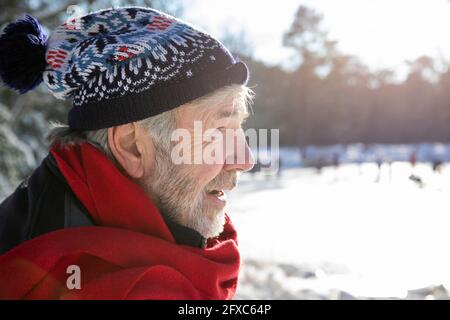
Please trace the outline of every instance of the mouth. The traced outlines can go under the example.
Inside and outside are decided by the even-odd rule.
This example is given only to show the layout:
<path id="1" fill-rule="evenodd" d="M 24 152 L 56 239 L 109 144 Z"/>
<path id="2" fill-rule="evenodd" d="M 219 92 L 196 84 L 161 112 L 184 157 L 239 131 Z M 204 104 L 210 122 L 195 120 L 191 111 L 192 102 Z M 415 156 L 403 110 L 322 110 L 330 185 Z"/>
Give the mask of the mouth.
<path id="1" fill-rule="evenodd" d="M 226 204 L 226 195 L 223 189 L 215 189 L 213 190 L 207 191 L 207 197 L 209 200 L 217 205 L 218 205 L 222 206 Z"/>
<path id="2" fill-rule="evenodd" d="M 224 191 L 220 189 L 218 190 L 212 190 L 206 193 L 217 196 L 218 197 L 220 197 L 224 195 Z"/>

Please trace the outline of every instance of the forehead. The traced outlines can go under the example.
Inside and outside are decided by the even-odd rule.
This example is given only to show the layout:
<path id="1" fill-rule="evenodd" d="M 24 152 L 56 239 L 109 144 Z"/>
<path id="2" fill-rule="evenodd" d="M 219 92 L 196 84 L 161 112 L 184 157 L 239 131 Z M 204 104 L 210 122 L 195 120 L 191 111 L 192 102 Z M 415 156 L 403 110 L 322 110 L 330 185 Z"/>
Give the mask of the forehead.
<path id="1" fill-rule="evenodd" d="M 179 122 L 184 123 L 187 121 L 199 120 L 207 122 L 212 122 L 224 120 L 242 120 L 249 116 L 245 102 L 239 97 L 228 97 L 220 101 L 203 101 L 200 103 L 187 105 L 180 107 L 177 111 Z"/>

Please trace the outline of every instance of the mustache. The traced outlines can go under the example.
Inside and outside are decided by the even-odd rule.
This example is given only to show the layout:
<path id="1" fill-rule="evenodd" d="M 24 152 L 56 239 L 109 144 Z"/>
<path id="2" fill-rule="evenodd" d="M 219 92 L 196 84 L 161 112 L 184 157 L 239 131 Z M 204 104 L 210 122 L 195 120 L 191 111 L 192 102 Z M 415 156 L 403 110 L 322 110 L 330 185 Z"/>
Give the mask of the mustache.
<path id="1" fill-rule="evenodd" d="M 209 190 L 226 189 L 232 189 L 236 187 L 238 183 L 238 174 L 235 172 L 226 172 L 220 174 L 216 177 L 209 183 L 207 184 L 206 189 L 206 190 L 211 191 Z"/>

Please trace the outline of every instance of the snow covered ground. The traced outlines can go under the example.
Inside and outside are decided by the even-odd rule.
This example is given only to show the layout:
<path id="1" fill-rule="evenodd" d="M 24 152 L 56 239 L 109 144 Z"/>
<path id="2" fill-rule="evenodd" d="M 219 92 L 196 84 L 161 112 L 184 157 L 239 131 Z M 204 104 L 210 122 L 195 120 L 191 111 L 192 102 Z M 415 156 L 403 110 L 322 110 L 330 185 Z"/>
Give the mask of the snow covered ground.
<path id="1" fill-rule="evenodd" d="M 448 298 L 447 288 L 450 288 L 450 166 L 444 166 L 441 174 L 434 173 L 429 164 L 419 163 L 413 170 L 407 162 L 394 162 L 391 168 L 386 164 L 382 166 L 379 178 L 377 164 L 371 163 L 342 165 L 337 171 L 332 167 L 323 168 L 320 174 L 314 169 L 296 168 L 282 171 L 282 177 L 244 174 L 237 189 L 228 194 L 228 211 L 238 231 L 243 263 L 237 299 L 326 299 L 381 298 L 434 299 Z M 409 179 L 411 172 L 420 177 L 423 185 Z"/>

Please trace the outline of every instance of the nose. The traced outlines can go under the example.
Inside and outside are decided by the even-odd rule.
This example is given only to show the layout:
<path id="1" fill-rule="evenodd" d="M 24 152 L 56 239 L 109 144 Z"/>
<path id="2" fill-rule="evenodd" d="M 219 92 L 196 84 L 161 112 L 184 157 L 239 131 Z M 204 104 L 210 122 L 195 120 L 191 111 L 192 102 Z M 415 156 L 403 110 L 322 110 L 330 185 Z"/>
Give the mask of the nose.
<path id="1" fill-rule="evenodd" d="M 254 167 L 255 163 L 255 159 L 251 150 L 247 142 L 243 133 L 242 128 L 236 138 L 234 149 L 225 159 L 225 167 L 224 169 L 228 171 L 237 170 L 245 172 L 250 170 Z"/>

